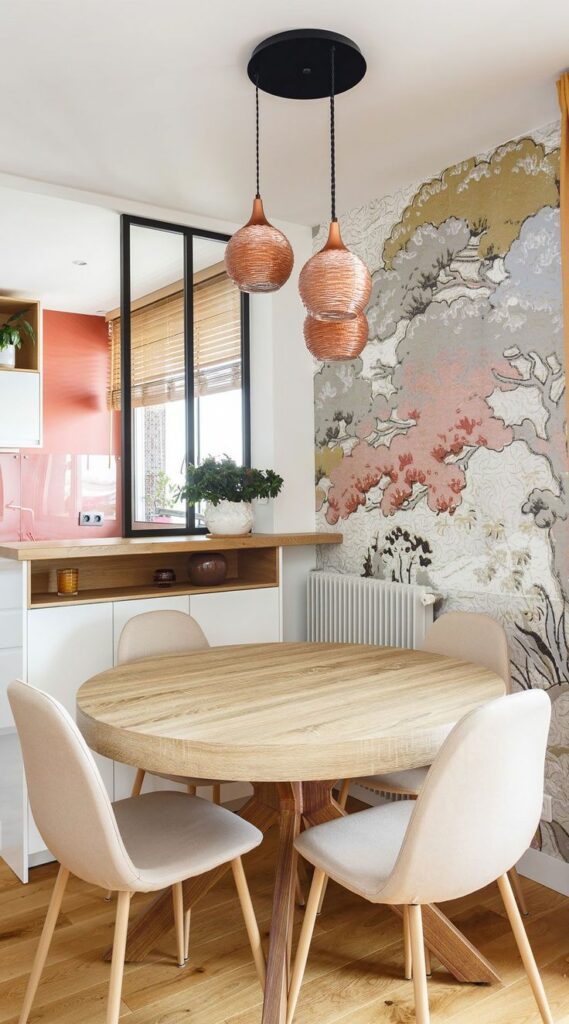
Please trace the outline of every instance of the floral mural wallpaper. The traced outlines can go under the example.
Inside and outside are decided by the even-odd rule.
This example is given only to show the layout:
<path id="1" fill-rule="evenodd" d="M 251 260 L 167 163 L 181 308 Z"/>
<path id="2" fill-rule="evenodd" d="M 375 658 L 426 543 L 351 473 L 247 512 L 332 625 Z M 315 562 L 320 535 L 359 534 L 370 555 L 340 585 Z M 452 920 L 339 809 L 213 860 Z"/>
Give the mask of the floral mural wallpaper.
<path id="1" fill-rule="evenodd" d="M 344 545 L 320 549 L 321 568 L 432 586 L 443 597 L 439 611 L 458 609 L 486 612 L 504 623 L 509 635 L 514 687 L 547 689 L 554 707 L 545 785 L 553 800 L 553 822 L 542 824 L 538 841 L 545 852 L 569 861 L 569 508 L 559 223 L 559 130 L 555 124 L 449 168 L 439 176 L 352 211 L 340 220 L 345 243 L 366 261 L 374 277 L 369 309 L 369 341 L 361 357 L 353 362 L 318 365 L 315 377 L 316 491 L 319 527 L 343 531 Z M 324 243 L 324 226 L 315 234 L 316 249 Z"/>

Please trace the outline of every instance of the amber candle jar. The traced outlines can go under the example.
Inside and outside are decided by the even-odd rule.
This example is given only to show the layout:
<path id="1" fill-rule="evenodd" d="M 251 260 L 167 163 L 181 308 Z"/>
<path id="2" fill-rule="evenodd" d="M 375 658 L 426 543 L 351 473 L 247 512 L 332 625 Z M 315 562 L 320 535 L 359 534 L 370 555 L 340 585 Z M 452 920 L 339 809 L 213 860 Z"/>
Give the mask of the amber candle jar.
<path id="1" fill-rule="evenodd" d="M 79 570 L 76 568 L 65 568 L 57 571 L 57 594 L 62 597 L 71 596 L 76 596 L 78 593 L 78 588 Z"/>

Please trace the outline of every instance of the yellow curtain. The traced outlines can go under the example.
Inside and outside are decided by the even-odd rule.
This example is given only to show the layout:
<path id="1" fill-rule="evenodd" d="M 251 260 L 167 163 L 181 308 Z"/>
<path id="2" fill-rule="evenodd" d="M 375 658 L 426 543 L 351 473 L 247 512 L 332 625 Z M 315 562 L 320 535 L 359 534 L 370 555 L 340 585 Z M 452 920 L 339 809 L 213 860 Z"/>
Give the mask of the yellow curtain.
<path id="1" fill-rule="evenodd" d="M 563 298 L 564 312 L 565 365 L 566 381 L 566 398 L 567 418 L 566 433 L 569 438 L 569 277 L 569 72 L 565 72 L 557 82 L 557 87 L 561 112 L 560 188 L 560 204 Z"/>

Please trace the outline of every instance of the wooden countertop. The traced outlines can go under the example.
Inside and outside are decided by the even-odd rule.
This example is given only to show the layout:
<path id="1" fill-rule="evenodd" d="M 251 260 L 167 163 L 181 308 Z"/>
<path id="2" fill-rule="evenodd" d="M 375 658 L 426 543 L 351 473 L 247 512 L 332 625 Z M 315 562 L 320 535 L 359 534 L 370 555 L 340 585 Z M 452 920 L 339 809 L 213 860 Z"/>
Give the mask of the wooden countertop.
<path id="1" fill-rule="evenodd" d="M 154 554 L 178 552 L 221 551 L 226 550 L 320 545 L 342 543 L 342 534 L 335 532 L 308 532 L 306 533 L 268 534 L 255 533 L 241 537 L 223 537 L 213 538 L 206 535 L 181 537 L 176 536 L 149 538 L 97 538 L 72 541 L 67 540 L 10 542 L 0 545 L 0 557 L 21 561 L 35 561 L 94 557 Z"/>

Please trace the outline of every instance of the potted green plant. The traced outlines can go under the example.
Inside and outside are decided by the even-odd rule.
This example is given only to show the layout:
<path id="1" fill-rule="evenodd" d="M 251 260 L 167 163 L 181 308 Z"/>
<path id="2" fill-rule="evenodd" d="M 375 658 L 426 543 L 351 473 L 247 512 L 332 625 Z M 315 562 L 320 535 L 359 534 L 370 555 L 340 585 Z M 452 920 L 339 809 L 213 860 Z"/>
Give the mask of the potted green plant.
<path id="1" fill-rule="evenodd" d="M 192 505 L 205 501 L 205 522 L 209 533 L 217 535 L 245 535 L 251 531 L 254 520 L 252 501 L 261 498 L 275 498 L 283 486 L 283 479 L 272 470 L 260 470 L 236 464 L 234 460 L 225 455 L 220 459 L 210 456 L 199 465 L 188 465 L 186 483 L 178 495 Z"/>
<path id="2" fill-rule="evenodd" d="M 25 318 L 27 311 L 19 310 L 12 314 L 0 327 L 0 366 L 13 369 L 15 366 L 15 359 L 16 349 L 20 349 L 22 345 L 22 337 L 24 330 L 35 345 L 35 333 L 32 326 Z"/>

